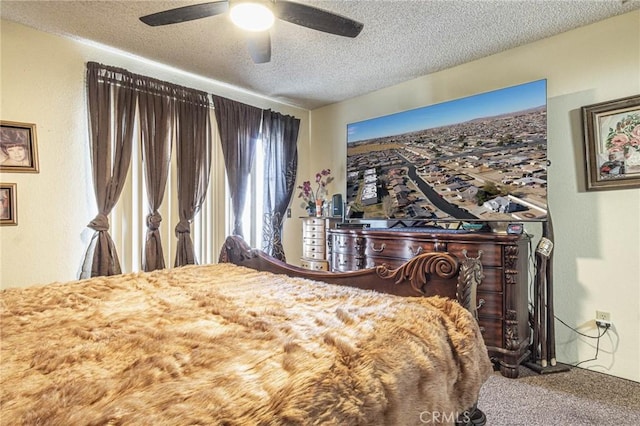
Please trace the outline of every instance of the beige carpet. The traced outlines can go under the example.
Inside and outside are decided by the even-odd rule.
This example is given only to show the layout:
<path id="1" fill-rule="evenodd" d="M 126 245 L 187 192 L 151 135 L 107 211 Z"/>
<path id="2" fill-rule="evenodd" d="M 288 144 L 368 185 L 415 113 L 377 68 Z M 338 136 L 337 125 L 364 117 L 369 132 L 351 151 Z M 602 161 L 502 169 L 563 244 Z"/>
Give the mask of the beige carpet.
<path id="1" fill-rule="evenodd" d="M 640 425 L 640 383 L 618 378 L 608 375 L 579 368 L 573 368 L 568 372 L 540 375 L 521 366 L 519 379 L 506 379 L 496 371 L 482 387 L 478 407 L 486 413 L 488 426 L 512 425 L 577 426 Z"/>

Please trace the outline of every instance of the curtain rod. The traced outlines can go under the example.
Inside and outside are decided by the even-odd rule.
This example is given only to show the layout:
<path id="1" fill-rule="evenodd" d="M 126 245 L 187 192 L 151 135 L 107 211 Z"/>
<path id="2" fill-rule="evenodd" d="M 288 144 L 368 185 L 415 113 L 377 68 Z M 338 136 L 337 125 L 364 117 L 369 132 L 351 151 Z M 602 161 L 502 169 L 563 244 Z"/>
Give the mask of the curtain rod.
<path id="1" fill-rule="evenodd" d="M 99 77 L 104 81 L 109 81 L 124 86 L 129 87 L 141 93 L 158 94 L 167 95 L 178 101 L 187 102 L 207 106 L 212 109 L 215 109 L 214 103 L 212 99 L 213 96 L 222 96 L 210 94 L 206 92 L 153 78 L 133 73 L 123 68 L 101 64 L 90 60 L 87 64 L 88 69 L 92 68 L 98 70 L 100 73 Z M 152 84 L 156 84 L 160 86 L 150 90 L 146 90 L 133 81 L 124 82 L 125 79 L 138 79 Z M 194 94 L 205 98 L 206 102 L 202 100 L 198 101 L 191 99 L 185 99 L 185 94 Z M 178 96 L 174 91 L 179 91 L 184 96 Z M 105 71 L 116 75 L 111 76 L 104 74 Z M 270 109 L 266 109 L 260 108 L 264 111 L 273 111 Z M 290 115 L 282 114 L 285 117 Z M 297 119 L 296 116 L 290 116 Z"/>
<path id="2" fill-rule="evenodd" d="M 101 64 L 94 62 L 87 62 L 87 69 L 94 69 L 98 72 L 98 76 L 101 81 L 108 81 L 143 93 L 158 94 L 169 96 L 178 101 L 189 102 L 206 106 L 211 107 L 212 103 L 208 93 L 195 89 L 182 86 L 150 77 L 132 73 L 125 69 Z M 197 96 L 200 99 L 192 99 Z"/>

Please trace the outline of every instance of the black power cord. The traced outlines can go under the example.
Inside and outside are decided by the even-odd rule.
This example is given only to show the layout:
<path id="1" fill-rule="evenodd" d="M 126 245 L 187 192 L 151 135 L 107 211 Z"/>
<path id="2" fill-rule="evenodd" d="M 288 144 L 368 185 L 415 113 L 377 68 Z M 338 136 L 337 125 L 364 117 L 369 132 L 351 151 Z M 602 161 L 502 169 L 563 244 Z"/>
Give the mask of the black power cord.
<path id="1" fill-rule="evenodd" d="M 599 329 L 603 328 L 602 332 L 595 336 L 588 335 L 583 333 L 576 329 L 570 326 L 563 321 L 561 319 L 554 315 L 554 318 L 571 330 L 580 335 L 584 337 L 592 339 L 596 339 L 596 352 L 593 358 L 581 361 L 575 364 L 568 364 L 574 367 L 576 367 L 584 363 L 591 361 L 597 360 L 598 355 L 599 351 L 599 347 L 600 339 L 608 332 L 612 324 L 606 323 L 602 326 L 598 326 Z"/>
<path id="2" fill-rule="evenodd" d="M 597 360 L 599 352 L 599 347 L 600 339 L 608 332 L 611 327 L 611 323 L 606 323 L 598 324 L 599 331 L 601 328 L 603 332 L 599 332 L 597 336 L 593 336 L 585 334 L 567 324 L 561 319 L 554 314 L 554 319 L 555 319 L 574 332 L 584 337 L 592 339 L 596 339 L 596 352 L 593 358 L 581 361 L 575 364 L 567 364 L 573 367 L 577 367 L 581 364 L 592 361 Z M 530 272 L 529 281 L 529 300 L 531 300 L 533 296 L 533 284 L 535 280 L 535 259 L 534 259 L 532 243 L 533 235 L 526 233 L 529 238 L 529 258 L 528 260 L 534 268 L 529 268 Z M 531 316 L 532 315 L 533 303 L 529 302 L 528 305 L 529 309 L 530 321 L 532 321 Z"/>

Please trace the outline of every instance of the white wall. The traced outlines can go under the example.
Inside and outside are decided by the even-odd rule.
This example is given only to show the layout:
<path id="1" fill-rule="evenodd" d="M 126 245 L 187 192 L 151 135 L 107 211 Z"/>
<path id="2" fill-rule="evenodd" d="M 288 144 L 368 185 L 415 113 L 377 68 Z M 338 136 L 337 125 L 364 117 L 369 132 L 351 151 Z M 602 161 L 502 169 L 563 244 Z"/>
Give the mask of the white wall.
<path id="1" fill-rule="evenodd" d="M 268 108 L 301 118 L 299 142 L 301 156 L 307 157 L 309 111 L 290 107 L 205 79 L 95 46 L 48 34 L 8 21 L 2 21 L 0 28 L 1 89 L 0 116 L 1 120 L 36 123 L 40 168 L 39 174 L 15 173 L 1 173 L 0 181 L 17 183 L 18 226 L 0 226 L 0 288 L 75 279 L 85 250 L 93 232 L 85 226 L 97 213 L 92 187 L 88 139 L 85 91 L 85 63 L 91 61 L 124 68 L 130 71 L 230 98 L 262 108 Z M 289 227 L 298 227 L 295 220 L 285 225 L 285 236 Z M 222 176 L 223 163 L 219 163 L 216 175 Z M 211 184 L 220 186 L 222 178 Z"/>
<path id="2" fill-rule="evenodd" d="M 640 189 L 615 190 L 604 192 L 586 192 L 580 107 L 586 105 L 640 93 L 640 10 L 627 14 L 440 72 L 429 75 L 343 102 L 312 111 L 311 124 L 310 171 L 330 166 L 336 173 L 335 192 L 344 192 L 347 123 L 353 122 L 544 78 L 548 80 L 548 114 L 549 202 L 555 233 L 554 275 L 556 316 L 585 334 L 596 335 L 593 319 L 597 309 L 611 312 L 614 329 L 601 339 L 598 360 L 580 366 L 640 382 Z M 596 340 L 583 338 L 556 321 L 558 359 L 562 362 L 571 363 L 594 358 Z M 539 238 L 541 229 L 529 226 L 529 231 Z"/>

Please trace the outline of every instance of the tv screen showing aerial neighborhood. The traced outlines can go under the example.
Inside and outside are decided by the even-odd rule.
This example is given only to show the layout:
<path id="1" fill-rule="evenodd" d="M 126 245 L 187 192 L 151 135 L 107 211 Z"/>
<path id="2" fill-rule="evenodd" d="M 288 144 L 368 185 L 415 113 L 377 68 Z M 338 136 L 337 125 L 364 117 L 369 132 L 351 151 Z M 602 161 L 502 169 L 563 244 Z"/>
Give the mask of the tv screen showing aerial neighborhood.
<path id="1" fill-rule="evenodd" d="M 547 158 L 546 79 L 347 125 L 347 219 L 387 219 L 433 221 L 543 221 L 547 215 Z"/>

